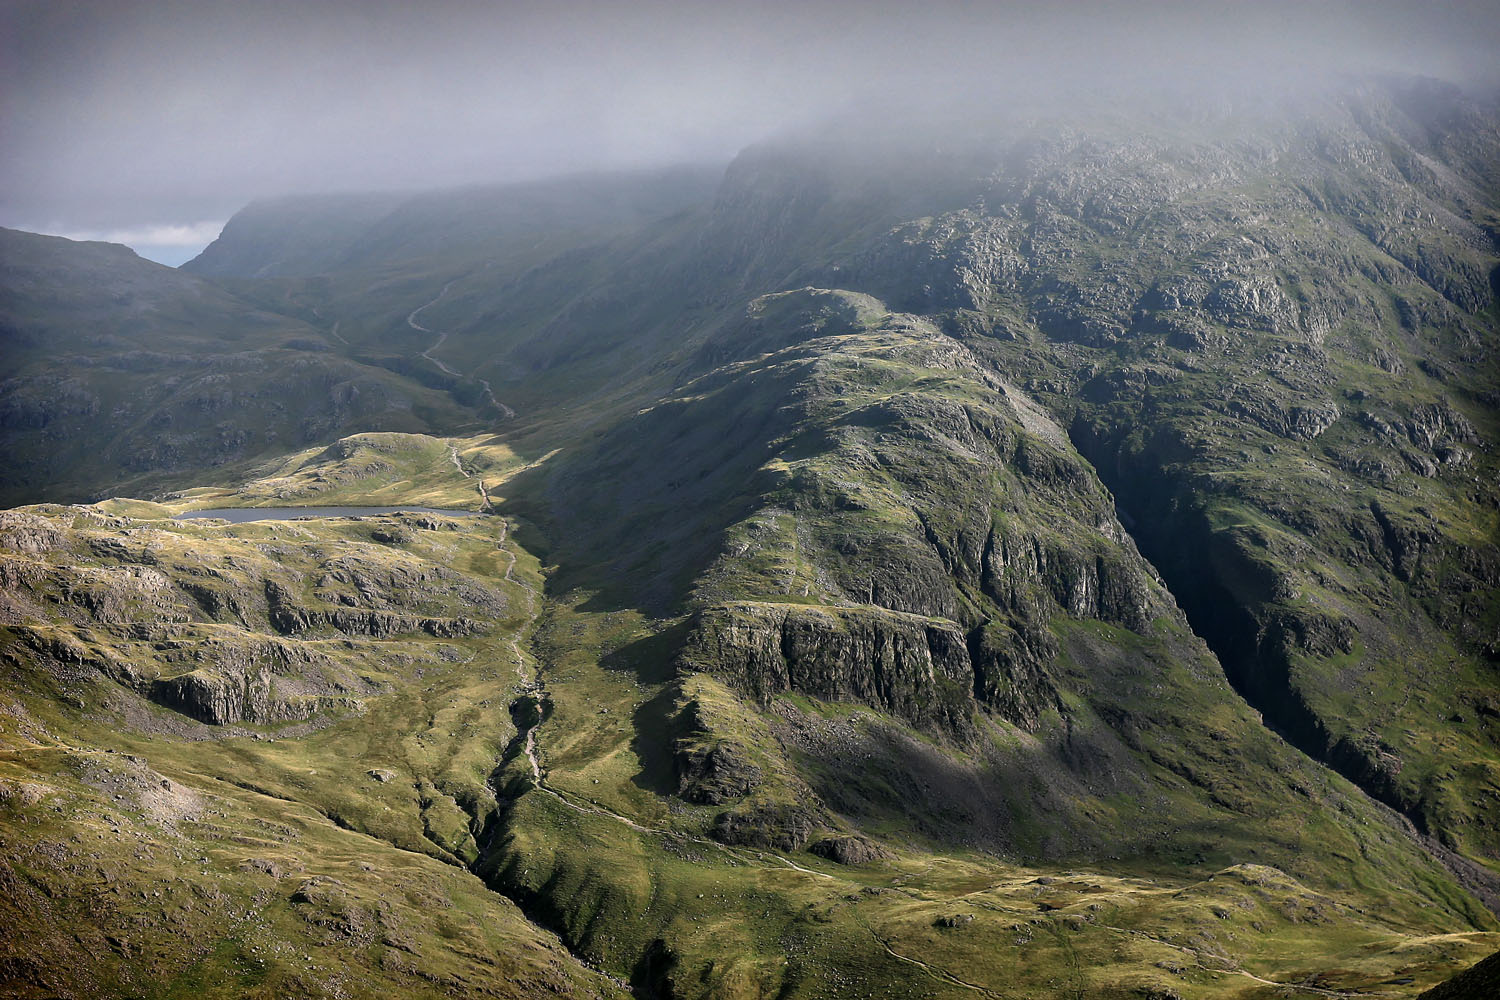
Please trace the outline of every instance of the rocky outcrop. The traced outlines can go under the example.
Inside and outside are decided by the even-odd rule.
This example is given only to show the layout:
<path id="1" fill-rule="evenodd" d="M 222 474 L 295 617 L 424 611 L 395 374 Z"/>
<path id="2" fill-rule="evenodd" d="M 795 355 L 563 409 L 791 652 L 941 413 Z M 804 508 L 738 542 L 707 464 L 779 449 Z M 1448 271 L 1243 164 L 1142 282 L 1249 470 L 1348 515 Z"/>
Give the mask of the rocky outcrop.
<path id="1" fill-rule="evenodd" d="M 1338 405 L 1328 400 L 1307 400 L 1294 405 L 1270 392 L 1253 392 L 1242 389 L 1226 405 L 1231 415 L 1254 422 L 1266 430 L 1283 437 L 1296 440 L 1312 440 L 1327 431 L 1338 419 L 1341 412 Z"/>
<path id="2" fill-rule="evenodd" d="M 803 849 L 822 822 L 820 816 L 812 809 L 800 804 L 761 803 L 736 810 L 723 812 L 716 817 L 710 832 L 714 839 L 729 845 L 767 848 L 785 852 L 794 852 Z"/>
<path id="3" fill-rule="evenodd" d="M 0 654 L 13 660 L 38 660 L 45 664 L 53 675 L 76 679 L 96 671 L 109 673 L 118 671 L 120 666 L 98 649 L 63 631 L 26 624 L 12 626 L 5 642 L 0 644 Z"/>
<path id="4" fill-rule="evenodd" d="M 762 703 L 779 693 L 794 691 L 832 702 L 851 702 L 869 705 L 932 732 L 964 733 L 970 731 L 974 677 L 963 633 L 951 622 L 871 608 L 844 608 L 765 604 L 745 602 L 701 610 L 679 660 L 683 668 L 709 671 Z"/>
<path id="5" fill-rule="evenodd" d="M 269 619 L 273 627 L 283 634 L 298 635 L 323 629 L 330 629 L 344 634 L 383 638 L 420 631 L 439 638 L 462 637 L 481 630 L 480 623 L 466 617 L 432 617 L 364 608 L 316 607 L 300 604 L 286 587 L 269 578 L 265 584 Z"/>
<path id="6" fill-rule="evenodd" d="M 703 804 L 717 805 L 745 797 L 759 786 L 762 776 L 761 770 L 748 760 L 743 747 L 729 740 L 706 746 L 681 747 L 674 756 L 678 785 L 677 794 L 687 801 Z"/>
<path id="7" fill-rule="evenodd" d="M 960 309 L 982 315 L 988 312 L 1001 294 L 1016 290 L 1031 267 L 1021 248 L 1025 233 L 1016 221 L 986 216 L 968 209 L 919 220 L 896 227 L 862 256 L 841 270 L 840 280 L 856 287 L 877 289 L 881 296 L 898 308 L 918 314 Z"/>
<path id="8" fill-rule="evenodd" d="M 701 804 L 718 805 L 745 797 L 760 786 L 763 777 L 761 769 L 752 762 L 746 748 L 734 740 L 720 737 L 714 730 L 697 698 L 686 703 L 678 714 L 676 724 L 680 734 L 675 742 L 673 759 L 678 785 L 677 794 L 685 800 Z"/>
<path id="9" fill-rule="evenodd" d="M 1423 403 L 1407 408 L 1404 416 L 1394 408 L 1371 406 L 1358 411 L 1357 420 L 1374 437 L 1382 453 L 1397 461 L 1385 463 L 1398 469 L 1403 461 L 1411 472 L 1428 479 L 1472 465 L 1477 451 L 1482 452 L 1487 448 L 1471 421 L 1454 407 L 1445 397 L 1433 402 Z M 1395 481 L 1395 474 L 1384 478 L 1386 482 Z"/>
<path id="10" fill-rule="evenodd" d="M 0 510 L 0 548 L 25 555 L 42 555 L 59 547 L 63 542 L 63 534 L 47 519 L 21 510 Z"/>
<path id="11" fill-rule="evenodd" d="M 139 566 L 102 568 L 78 567 L 75 575 L 63 578 L 64 597 L 71 603 L 85 609 L 95 621 L 110 624 L 138 620 L 182 620 L 186 617 L 175 599 L 175 593 L 167 576 L 156 569 Z"/>
<path id="12" fill-rule="evenodd" d="M 289 899 L 290 909 L 309 925 L 319 931 L 325 940 L 356 946 L 367 945 L 392 922 L 389 910 L 363 905 L 351 897 L 344 885 L 331 877 L 315 876 L 304 881 Z M 385 939 L 393 940 L 388 933 Z"/>
<path id="13" fill-rule="evenodd" d="M 1057 641 L 1043 622 L 1022 619 L 1013 625 L 1001 620 L 989 621 L 969 635 L 969 649 L 975 677 L 975 698 L 1006 720 L 1028 732 L 1034 732 L 1039 728 L 1043 715 L 1050 710 L 1062 711 L 1064 707 L 1048 665 L 1058 653 Z"/>
<path id="14" fill-rule="evenodd" d="M 296 643 L 274 640 L 214 640 L 202 641 L 175 640 L 162 643 L 164 666 L 185 665 L 193 669 L 172 676 L 135 680 L 135 685 L 156 701 L 207 724 L 222 725 L 241 722 L 268 723 L 305 720 L 325 708 L 351 706 L 378 689 L 372 684 L 345 676 L 327 658 Z"/>
<path id="15" fill-rule="evenodd" d="M 22 559 L 0 556 L 0 596 L 0 601 L 10 601 L 14 593 L 24 588 L 28 588 L 42 581 L 48 574 L 49 570 L 45 564 L 29 559 Z"/>
<path id="16" fill-rule="evenodd" d="M 825 838 L 810 845 L 807 849 L 812 853 L 841 865 L 861 865 L 893 857 L 891 852 L 872 841 L 860 836 L 840 835 Z"/>
<path id="17" fill-rule="evenodd" d="M 149 691 L 151 699 L 208 724 L 219 725 L 241 722 L 276 722 L 306 719 L 312 714 L 312 706 L 305 701 L 295 705 L 275 698 L 271 675 L 264 673 L 244 674 L 227 676 L 207 671 L 196 672 L 154 682 Z"/>
<path id="18" fill-rule="evenodd" d="M 1002 609 L 1026 621 L 1044 620 L 1053 607 L 1073 617 L 1102 620 L 1143 633 L 1153 617 L 1162 611 L 1160 598 L 1150 590 L 1146 566 L 1130 548 L 1106 544 L 1103 536 L 1090 545 L 1080 545 L 1074 540 L 1001 523 L 993 529 L 983 553 L 984 589 Z"/>
<path id="19" fill-rule="evenodd" d="M 301 721 L 329 708 L 350 707 L 379 690 L 376 685 L 355 677 L 325 657 L 292 643 L 272 639 L 171 636 L 169 629 L 151 634 L 152 658 L 132 657 L 135 647 L 119 649 L 74 638 L 66 632 L 32 626 L 16 626 L 13 652 L 32 663 L 44 664 L 55 678 L 75 681 L 102 676 L 207 725 Z"/>
<path id="20" fill-rule="evenodd" d="M 325 562 L 314 584 L 314 597 L 327 604 L 386 610 L 418 611 L 438 605 L 456 603 L 478 616 L 497 617 L 507 605 L 504 596 L 498 591 L 443 565 L 413 559 L 401 552 L 385 553 L 374 559 L 362 551 L 336 557 Z M 389 546 L 414 541 L 415 534 L 404 524 L 381 523 L 372 530 L 372 538 Z"/>

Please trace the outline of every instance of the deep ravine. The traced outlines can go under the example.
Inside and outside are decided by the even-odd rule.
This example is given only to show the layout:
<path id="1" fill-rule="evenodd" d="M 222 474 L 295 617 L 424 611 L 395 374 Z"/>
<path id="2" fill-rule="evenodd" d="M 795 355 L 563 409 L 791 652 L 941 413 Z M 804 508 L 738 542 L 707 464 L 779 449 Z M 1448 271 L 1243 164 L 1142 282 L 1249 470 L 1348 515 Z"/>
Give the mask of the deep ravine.
<path id="1" fill-rule="evenodd" d="M 1213 542 L 1203 514 L 1177 502 L 1177 484 L 1158 479 L 1156 497 L 1125 476 L 1109 474 L 1118 463 L 1100 460 L 1099 450 L 1075 434 L 1074 445 L 1126 511 L 1118 518 L 1145 560 L 1150 563 L 1184 614 L 1193 632 L 1207 644 L 1233 688 L 1255 711 L 1265 726 L 1307 757 L 1342 776 L 1393 817 L 1412 840 L 1443 864 L 1461 885 L 1500 916 L 1500 877 L 1442 844 L 1429 828 L 1418 804 L 1407 800 L 1384 774 L 1378 773 L 1344 740 L 1335 737 L 1292 684 L 1287 661 L 1264 652 L 1260 625 L 1250 610 L 1237 603 L 1226 584 L 1214 575 L 1212 561 L 1202 557 Z M 1159 499 L 1167 494 L 1174 499 L 1164 504 Z"/>

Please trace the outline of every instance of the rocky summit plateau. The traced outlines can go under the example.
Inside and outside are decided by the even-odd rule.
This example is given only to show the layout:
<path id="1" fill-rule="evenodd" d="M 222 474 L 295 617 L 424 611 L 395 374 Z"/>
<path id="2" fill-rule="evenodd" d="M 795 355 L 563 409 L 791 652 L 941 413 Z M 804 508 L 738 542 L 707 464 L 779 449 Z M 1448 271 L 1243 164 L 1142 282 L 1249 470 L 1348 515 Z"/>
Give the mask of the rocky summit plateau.
<path id="1" fill-rule="evenodd" d="M 0 992 L 17 997 L 1209 998 L 1418 997 L 1500 949 L 1500 104 L 1426 78 L 1355 78 L 1295 95 L 1036 108 L 999 102 L 895 125 L 855 115 L 752 145 L 725 167 L 648 170 L 424 193 L 288 197 L 249 204 L 196 260 L 171 270 L 115 245 L 0 232 L 0 643 Z M 1432 995 L 1484 996 L 1484 965 Z M 180 516 L 222 508 L 268 508 L 264 520 Z"/>

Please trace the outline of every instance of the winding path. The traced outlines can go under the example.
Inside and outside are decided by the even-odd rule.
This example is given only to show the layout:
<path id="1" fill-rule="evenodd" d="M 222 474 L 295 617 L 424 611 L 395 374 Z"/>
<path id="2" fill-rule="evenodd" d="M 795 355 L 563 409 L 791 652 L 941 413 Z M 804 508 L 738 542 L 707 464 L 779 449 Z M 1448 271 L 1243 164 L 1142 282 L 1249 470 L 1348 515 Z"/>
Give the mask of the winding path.
<path id="1" fill-rule="evenodd" d="M 327 331 L 332 337 L 346 346 L 353 346 L 339 332 L 342 320 L 336 320 L 331 329 Z M 312 312 L 315 318 L 320 322 L 325 321 L 320 311 L 316 306 L 312 306 Z"/>
<path id="2" fill-rule="evenodd" d="M 421 357 L 434 365 L 443 373 L 456 378 L 470 378 L 467 374 L 454 369 L 441 360 L 433 356 L 433 352 L 441 348 L 450 334 L 446 331 L 436 331 L 418 322 L 417 318 L 419 314 L 434 305 L 446 296 L 451 287 L 460 279 L 454 278 L 447 282 L 434 298 L 413 310 L 406 319 L 407 325 L 416 331 L 437 335 L 437 339 L 427 348 L 420 353 Z M 491 385 L 488 380 L 481 378 L 473 379 L 482 387 L 486 400 L 508 419 L 515 417 L 515 411 L 497 400 L 493 393 Z"/>
<path id="3" fill-rule="evenodd" d="M 999 997 L 1003 995 L 986 987 L 965 981 L 941 968 L 932 965 L 924 961 L 897 952 L 886 939 L 882 937 L 871 928 L 865 927 L 889 956 L 902 962 L 913 965 L 921 969 L 929 976 L 941 982 L 973 991 L 989 996 Z"/>

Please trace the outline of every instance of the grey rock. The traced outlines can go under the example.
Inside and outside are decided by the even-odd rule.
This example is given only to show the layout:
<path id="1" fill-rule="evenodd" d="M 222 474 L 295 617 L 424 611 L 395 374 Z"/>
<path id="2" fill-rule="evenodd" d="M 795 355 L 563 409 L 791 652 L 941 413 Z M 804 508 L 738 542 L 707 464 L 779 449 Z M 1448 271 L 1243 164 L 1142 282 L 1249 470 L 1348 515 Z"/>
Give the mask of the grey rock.
<path id="1" fill-rule="evenodd" d="M 861 865 L 893 857 L 892 853 L 878 844 L 865 838 L 856 836 L 841 835 L 825 838 L 812 844 L 807 848 L 810 852 L 842 865 Z"/>

